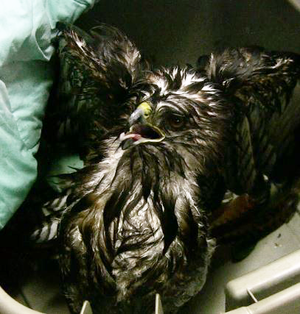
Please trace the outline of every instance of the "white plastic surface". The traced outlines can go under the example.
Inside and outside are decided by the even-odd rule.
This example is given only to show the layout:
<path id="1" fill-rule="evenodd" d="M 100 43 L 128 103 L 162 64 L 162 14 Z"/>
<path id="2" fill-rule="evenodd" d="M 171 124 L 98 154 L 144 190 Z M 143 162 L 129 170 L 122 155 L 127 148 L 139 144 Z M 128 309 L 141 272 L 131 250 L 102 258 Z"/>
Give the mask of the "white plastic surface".
<path id="1" fill-rule="evenodd" d="M 160 295 L 158 294 L 156 294 L 155 301 L 155 314 L 164 314 L 163 311 L 163 309 Z"/>
<path id="2" fill-rule="evenodd" d="M 89 302 L 90 301 L 84 301 L 80 314 L 93 314 L 91 306 Z"/>
<path id="3" fill-rule="evenodd" d="M 286 289 L 258 302 L 246 307 L 239 308 L 235 310 L 225 313 L 228 314 L 300 314 L 300 283 L 295 285 Z"/>
<path id="4" fill-rule="evenodd" d="M 289 0 L 289 1 L 294 7 L 300 11 L 300 0 Z"/>
<path id="5" fill-rule="evenodd" d="M 32 310 L 22 305 L 9 296 L 0 286 L 0 313 L 3 314 L 45 314 L 45 313 L 40 312 Z"/>
<path id="6" fill-rule="evenodd" d="M 300 249 L 271 263 L 252 272 L 229 282 L 226 287 L 225 293 L 226 295 L 226 309 L 229 310 L 242 306 L 249 305 L 257 300 L 259 301 L 292 285 L 300 282 Z"/>

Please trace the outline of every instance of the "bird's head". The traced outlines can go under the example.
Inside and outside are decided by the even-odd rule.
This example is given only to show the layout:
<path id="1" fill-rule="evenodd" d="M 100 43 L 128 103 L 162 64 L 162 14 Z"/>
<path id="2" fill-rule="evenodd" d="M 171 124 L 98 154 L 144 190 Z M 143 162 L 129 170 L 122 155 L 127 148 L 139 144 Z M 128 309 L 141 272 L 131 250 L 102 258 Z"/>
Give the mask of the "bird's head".
<path id="1" fill-rule="evenodd" d="M 125 150 L 137 148 L 142 151 L 150 146 L 161 151 L 172 150 L 174 154 L 179 154 L 187 167 L 191 170 L 196 171 L 203 170 L 204 164 L 209 160 L 214 162 L 221 158 L 223 147 L 223 139 L 227 131 L 225 122 L 228 118 L 229 108 L 225 106 L 220 97 L 218 89 L 204 77 L 187 68 L 174 67 L 169 69 L 163 68 L 153 72 L 148 71 L 143 73 L 144 77 L 134 84 L 129 91 L 129 102 L 132 110 L 127 119 L 127 127 L 119 136 L 121 149 Z"/>

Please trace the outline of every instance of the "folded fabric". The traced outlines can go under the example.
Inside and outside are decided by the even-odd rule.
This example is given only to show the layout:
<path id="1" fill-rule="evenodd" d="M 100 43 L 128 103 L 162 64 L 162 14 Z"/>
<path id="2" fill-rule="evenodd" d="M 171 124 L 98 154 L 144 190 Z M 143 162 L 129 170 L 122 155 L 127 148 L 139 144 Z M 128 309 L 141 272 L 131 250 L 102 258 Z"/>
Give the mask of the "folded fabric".
<path id="1" fill-rule="evenodd" d="M 34 156 L 38 149 L 43 117 L 53 78 L 50 60 L 55 48 L 51 44 L 51 40 L 56 34 L 56 22 L 62 22 L 73 23 L 82 13 L 92 7 L 96 0 L 26 0 L 11 0 L 2 2 L 0 13 L 0 150 L 0 230 L 4 226 L 21 204 L 35 181 L 37 173 L 37 162 Z"/>

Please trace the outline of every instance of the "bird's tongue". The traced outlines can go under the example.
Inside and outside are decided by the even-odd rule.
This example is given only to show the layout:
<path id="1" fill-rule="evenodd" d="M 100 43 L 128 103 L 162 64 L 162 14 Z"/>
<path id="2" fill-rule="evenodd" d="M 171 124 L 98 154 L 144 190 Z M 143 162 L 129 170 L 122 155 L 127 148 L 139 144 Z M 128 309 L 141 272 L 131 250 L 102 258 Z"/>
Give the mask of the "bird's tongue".
<path id="1" fill-rule="evenodd" d="M 142 135 L 134 133 L 129 133 L 128 135 L 128 132 L 125 136 L 124 140 L 126 139 L 130 139 L 135 142 L 136 141 L 140 140 L 142 137 Z"/>
<path id="2" fill-rule="evenodd" d="M 128 135 L 134 135 L 134 138 L 137 138 L 138 141 L 140 138 L 151 139 L 159 139 L 161 136 L 161 134 L 155 129 L 151 126 L 147 125 L 133 125 Z"/>
<path id="3" fill-rule="evenodd" d="M 136 145 L 140 143 L 151 142 L 157 142 L 161 141 L 164 137 L 160 130 L 155 127 L 148 125 L 144 125 L 138 124 L 131 127 L 129 132 L 121 134 L 120 139 L 122 143 L 122 149 L 126 149 L 132 145 Z"/>

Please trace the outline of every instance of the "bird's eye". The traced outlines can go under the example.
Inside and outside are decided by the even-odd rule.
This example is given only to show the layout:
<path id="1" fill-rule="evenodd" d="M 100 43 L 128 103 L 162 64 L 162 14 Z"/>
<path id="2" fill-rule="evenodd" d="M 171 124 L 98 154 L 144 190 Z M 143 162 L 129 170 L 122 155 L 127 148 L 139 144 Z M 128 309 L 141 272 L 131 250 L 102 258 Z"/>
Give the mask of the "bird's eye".
<path id="1" fill-rule="evenodd" d="M 167 119 L 167 122 L 171 128 L 176 129 L 182 128 L 185 124 L 185 120 L 184 117 L 177 115 L 169 115 Z"/>

